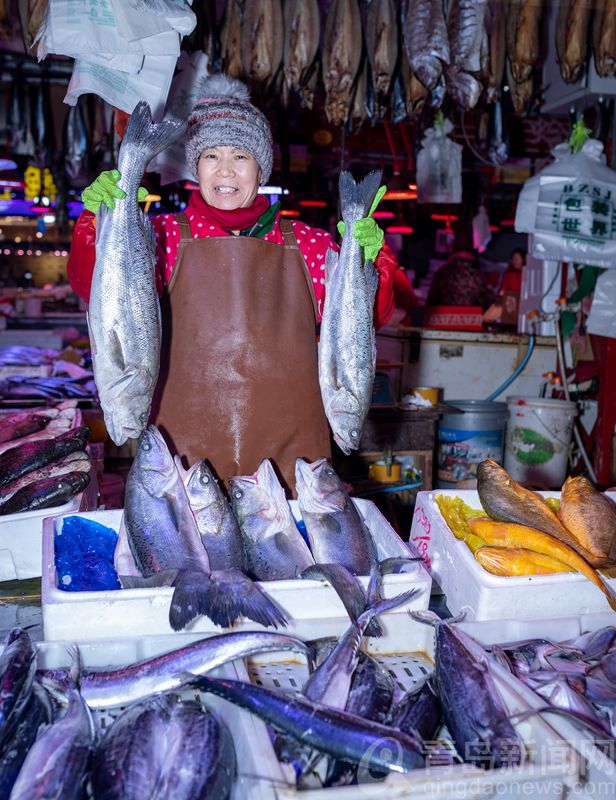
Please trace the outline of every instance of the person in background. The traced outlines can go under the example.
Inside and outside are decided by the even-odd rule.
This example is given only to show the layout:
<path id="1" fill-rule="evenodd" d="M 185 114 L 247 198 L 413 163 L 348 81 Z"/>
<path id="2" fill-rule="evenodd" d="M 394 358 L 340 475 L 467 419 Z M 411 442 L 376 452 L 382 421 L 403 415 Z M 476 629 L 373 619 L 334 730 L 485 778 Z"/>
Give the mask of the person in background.
<path id="1" fill-rule="evenodd" d="M 487 276 L 479 270 L 477 258 L 471 251 L 454 251 L 447 261 L 435 274 L 427 298 L 427 306 L 439 305 L 448 306 L 480 306 L 485 309 L 489 304 L 490 296 L 487 281 Z"/>
<path id="2" fill-rule="evenodd" d="M 500 296 L 506 292 L 512 292 L 521 293 L 522 270 L 526 262 L 526 251 L 522 248 L 516 248 L 511 255 L 509 265 L 503 275 L 499 290 Z"/>
<path id="3" fill-rule="evenodd" d="M 325 262 L 328 249 L 339 250 L 329 233 L 281 217 L 279 203 L 272 205 L 257 189 L 269 179 L 273 162 L 272 134 L 266 117 L 251 103 L 247 87 L 239 81 L 215 74 L 204 81 L 203 94 L 189 117 L 186 144 L 187 163 L 199 188 L 191 194 L 185 213 L 161 215 L 152 219 L 155 236 L 157 280 L 162 299 L 163 339 L 160 374 L 150 420 L 161 428 L 171 449 L 191 463 L 207 457 L 220 479 L 254 473 L 262 458 L 271 458 L 289 489 L 295 486 L 294 471 L 297 456 L 311 460 L 330 455 L 330 438 L 319 387 L 316 337 L 325 295 Z M 111 208 L 126 196 L 117 184 L 120 174 L 115 170 L 101 174 L 83 193 L 85 208 L 75 227 L 67 270 L 72 288 L 88 302 L 95 259 L 95 215 L 102 202 Z M 375 262 L 379 277 L 374 316 L 375 328 L 387 323 L 393 311 L 393 288 L 396 259 L 383 241 L 384 234 L 371 215 L 355 223 L 353 233 L 362 246 L 365 257 Z"/>

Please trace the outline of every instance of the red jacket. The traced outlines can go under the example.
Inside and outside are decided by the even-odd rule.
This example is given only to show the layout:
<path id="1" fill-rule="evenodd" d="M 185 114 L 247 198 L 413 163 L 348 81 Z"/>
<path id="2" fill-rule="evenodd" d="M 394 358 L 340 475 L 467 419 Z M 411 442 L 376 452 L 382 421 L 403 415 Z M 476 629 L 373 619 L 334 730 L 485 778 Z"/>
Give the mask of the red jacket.
<path id="1" fill-rule="evenodd" d="M 89 302 L 90 290 L 95 260 L 95 215 L 85 210 L 75 224 L 67 267 L 70 286 L 85 302 Z M 294 221 L 293 225 L 298 244 L 312 277 L 320 320 L 325 294 L 325 256 L 329 248 L 340 250 L 328 232 L 310 227 L 302 222 Z M 163 214 L 151 219 L 156 239 L 157 284 L 160 292 L 169 280 L 175 262 L 179 241 L 179 229 L 173 214 Z M 394 275 L 397 263 L 391 249 L 385 243 L 376 260 L 379 282 L 376 298 L 374 320 L 377 329 L 386 324 L 392 315 L 394 307 Z M 188 218 L 193 238 L 232 235 L 212 225 L 197 213 L 190 201 L 185 211 Z M 283 241 L 278 218 L 273 229 L 262 238 L 267 241 L 282 245 Z"/>

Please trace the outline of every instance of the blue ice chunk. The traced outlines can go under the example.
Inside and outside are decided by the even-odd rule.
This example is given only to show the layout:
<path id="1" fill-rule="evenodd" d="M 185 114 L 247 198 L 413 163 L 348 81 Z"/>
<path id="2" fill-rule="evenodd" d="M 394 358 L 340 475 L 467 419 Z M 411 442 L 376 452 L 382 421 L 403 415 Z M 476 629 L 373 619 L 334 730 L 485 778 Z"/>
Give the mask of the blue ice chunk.
<path id="1" fill-rule="evenodd" d="M 58 588 L 67 591 L 100 591 L 120 589 L 121 587 L 114 565 L 114 553 L 119 535 L 112 529 L 92 520 L 76 515 L 64 518 L 61 531 L 55 533 L 55 564 L 58 577 Z"/>
<path id="2" fill-rule="evenodd" d="M 302 537 L 310 549 L 311 546 L 309 538 L 307 533 L 307 529 L 304 521 L 301 519 L 296 521 L 296 526 L 300 533 Z"/>

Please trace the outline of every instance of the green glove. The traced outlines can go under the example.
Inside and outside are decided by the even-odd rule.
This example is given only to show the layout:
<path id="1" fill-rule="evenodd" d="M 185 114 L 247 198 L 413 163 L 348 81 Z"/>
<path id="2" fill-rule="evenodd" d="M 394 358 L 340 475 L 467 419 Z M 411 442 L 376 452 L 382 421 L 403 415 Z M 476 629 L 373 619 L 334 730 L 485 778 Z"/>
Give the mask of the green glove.
<path id="1" fill-rule="evenodd" d="M 377 192 L 367 217 L 355 221 L 352 234 L 364 249 L 365 260 L 374 261 L 378 255 L 382 247 L 384 239 L 384 232 L 378 225 L 372 216 L 383 196 L 387 190 L 387 186 L 381 186 Z M 341 236 L 344 236 L 346 228 L 344 221 L 340 221 L 337 225 L 337 229 Z"/>
<path id="2" fill-rule="evenodd" d="M 116 185 L 121 177 L 120 172 L 116 169 L 108 171 L 104 171 L 83 191 L 81 199 L 86 209 L 96 214 L 103 202 L 110 210 L 115 208 L 115 199 L 125 199 L 126 193 Z M 143 187 L 139 187 L 137 197 L 138 201 L 142 202 L 148 194 L 148 190 Z"/>

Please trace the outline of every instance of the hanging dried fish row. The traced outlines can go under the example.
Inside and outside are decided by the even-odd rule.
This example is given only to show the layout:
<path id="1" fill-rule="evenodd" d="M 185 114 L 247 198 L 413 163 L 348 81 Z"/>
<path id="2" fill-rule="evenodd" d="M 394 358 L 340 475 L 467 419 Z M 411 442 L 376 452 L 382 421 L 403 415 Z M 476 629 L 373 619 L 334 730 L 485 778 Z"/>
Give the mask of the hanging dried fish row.
<path id="1" fill-rule="evenodd" d="M 449 64 L 450 58 L 449 40 L 444 16 L 442 0 L 404 0 L 402 11 L 403 43 L 411 71 L 428 91 L 434 89 L 442 74 L 444 65 Z"/>
<path id="2" fill-rule="evenodd" d="M 325 110 L 328 121 L 335 125 L 344 125 L 349 117 L 353 96 L 354 83 L 359 70 L 362 50 L 362 32 L 361 19 L 357 0 L 332 0 L 326 20 L 322 54 L 323 80 L 326 94 L 325 103 Z"/>
<path id="3" fill-rule="evenodd" d="M 474 108 L 481 94 L 482 86 L 479 78 L 483 72 L 481 54 L 487 52 L 486 42 L 485 19 L 487 0 L 452 0 L 449 6 L 447 21 L 447 27 L 449 39 L 450 63 L 445 69 L 447 92 L 463 110 Z M 483 63 L 485 69 L 485 55 Z"/>
<path id="4" fill-rule="evenodd" d="M 222 24 L 220 40 L 221 40 L 221 59 L 223 71 L 226 75 L 235 78 L 243 78 L 243 69 L 241 55 L 241 45 L 242 4 L 241 0 L 228 0 Z"/>
<path id="5" fill-rule="evenodd" d="M 562 0 L 558 14 L 556 32 L 556 47 L 562 78 L 566 83 L 574 83 L 580 80 L 586 67 L 588 52 L 588 43 L 589 25 L 594 4 L 594 0 Z"/>
<path id="6" fill-rule="evenodd" d="M 543 0 L 510 0 L 508 10 L 506 28 L 507 68 L 507 78 L 515 111 L 521 115 L 528 111 L 533 95 L 533 73 L 539 57 L 541 23 L 544 5 Z"/>
<path id="7" fill-rule="evenodd" d="M 280 0 L 245 0 L 242 19 L 240 42 L 242 66 L 245 78 L 250 82 L 267 87 L 275 80 L 282 61 L 284 40 L 284 29 L 282 8 Z"/>
<path id="8" fill-rule="evenodd" d="M 307 108 L 313 108 L 314 92 L 318 70 L 318 54 L 320 35 L 320 13 L 317 0 L 286 0 L 284 4 L 284 46 L 283 67 L 287 88 L 299 93 L 303 103 Z"/>
<path id="9" fill-rule="evenodd" d="M 376 118 L 383 116 L 388 104 L 388 98 L 398 60 L 398 28 L 396 8 L 393 0 L 371 0 L 367 12 L 365 35 L 366 50 L 371 69 L 373 83 L 376 99 Z"/>

